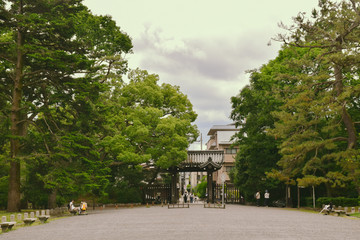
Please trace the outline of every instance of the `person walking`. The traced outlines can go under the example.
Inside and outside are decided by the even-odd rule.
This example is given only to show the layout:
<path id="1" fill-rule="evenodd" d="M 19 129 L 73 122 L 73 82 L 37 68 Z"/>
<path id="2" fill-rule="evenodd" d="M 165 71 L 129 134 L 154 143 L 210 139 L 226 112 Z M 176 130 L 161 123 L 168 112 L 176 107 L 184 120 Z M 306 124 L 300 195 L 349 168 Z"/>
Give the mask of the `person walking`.
<path id="1" fill-rule="evenodd" d="M 260 201 L 261 195 L 260 191 L 257 191 L 255 195 L 256 201 L 257 206 L 260 206 Z"/>
<path id="2" fill-rule="evenodd" d="M 187 199 L 188 195 L 186 191 L 185 191 L 183 196 L 184 202 L 185 203 L 187 203 Z"/>
<path id="3" fill-rule="evenodd" d="M 270 192 L 269 194 L 268 190 L 265 190 L 264 196 L 265 206 L 268 207 L 269 206 L 269 202 Z"/>

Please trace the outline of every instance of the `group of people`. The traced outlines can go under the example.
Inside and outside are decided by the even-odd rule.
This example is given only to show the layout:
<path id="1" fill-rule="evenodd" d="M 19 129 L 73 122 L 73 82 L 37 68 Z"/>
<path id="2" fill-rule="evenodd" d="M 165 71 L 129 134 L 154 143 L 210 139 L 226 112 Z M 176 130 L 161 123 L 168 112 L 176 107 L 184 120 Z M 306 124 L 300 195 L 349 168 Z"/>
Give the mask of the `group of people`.
<path id="1" fill-rule="evenodd" d="M 196 196 L 193 195 L 195 194 L 191 193 L 185 192 L 183 196 L 184 203 L 190 202 L 188 203 L 194 203 L 196 200 Z"/>
<path id="2" fill-rule="evenodd" d="M 269 202 L 270 194 L 267 189 L 266 191 L 265 189 L 264 198 L 264 204 L 267 208 L 269 206 Z M 261 192 L 259 191 L 257 191 L 255 195 L 256 202 L 257 206 L 260 206 Z"/>
<path id="3" fill-rule="evenodd" d="M 70 200 L 72 201 L 69 204 L 69 210 L 70 212 L 74 212 L 80 214 L 83 212 L 86 212 L 87 208 L 87 203 L 85 201 L 81 201 L 80 205 L 79 207 L 75 207 L 74 202 L 74 200 Z"/>

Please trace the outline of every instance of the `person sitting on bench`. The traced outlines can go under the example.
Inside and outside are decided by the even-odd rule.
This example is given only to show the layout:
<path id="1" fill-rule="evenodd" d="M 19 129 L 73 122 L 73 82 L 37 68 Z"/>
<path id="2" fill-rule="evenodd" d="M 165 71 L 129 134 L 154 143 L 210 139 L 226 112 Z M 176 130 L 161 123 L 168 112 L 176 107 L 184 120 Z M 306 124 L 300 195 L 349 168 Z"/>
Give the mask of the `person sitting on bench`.
<path id="1" fill-rule="evenodd" d="M 86 212 L 87 208 L 87 203 L 84 201 L 82 201 L 80 205 L 80 214 L 82 212 Z"/>
<path id="2" fill-rule="evenodd" d="M 69 208 L 70 212 L 78 212 L 80 215 L 81 209 L 80 211 L 80 207 L 75 207 L 73 201 L 74 203 L 73 199 L 69 204 Z"/>
<path id="3" fill-rule="evenodd" d="M 333 209 L 333 205 L 331 201 L 329 203 L 329 208 L 328 206 L 329 211 L 332 211 Z"/>

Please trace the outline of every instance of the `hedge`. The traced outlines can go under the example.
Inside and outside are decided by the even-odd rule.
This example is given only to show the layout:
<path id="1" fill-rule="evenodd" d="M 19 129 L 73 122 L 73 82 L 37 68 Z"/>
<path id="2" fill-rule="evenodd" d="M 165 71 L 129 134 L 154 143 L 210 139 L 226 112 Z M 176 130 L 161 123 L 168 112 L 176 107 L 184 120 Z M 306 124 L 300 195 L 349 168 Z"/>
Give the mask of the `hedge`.
<path id="1" fill-rule="evenodd" d="M 340 206 L 344 207 L 346 206 L 348 207 L 359 206 L 359 198 L 354 198 L 336 197 L 321 197 L 316 200 L 316 205 L 320 207 L 323 205 L 329 204 L 330 202 L 334 205 L 336 206 Z"/>

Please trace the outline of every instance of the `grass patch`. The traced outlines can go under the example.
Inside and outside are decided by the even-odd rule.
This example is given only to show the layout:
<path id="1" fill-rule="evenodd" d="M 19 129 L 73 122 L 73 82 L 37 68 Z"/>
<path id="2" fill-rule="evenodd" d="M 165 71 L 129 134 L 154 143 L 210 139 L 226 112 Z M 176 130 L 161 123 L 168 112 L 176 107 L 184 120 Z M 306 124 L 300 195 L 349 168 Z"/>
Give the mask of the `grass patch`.
<path id="1" fill-rule="evenodd" d="M 319 213 L 320 211 L 321 210 L 310 208 L 279 208 L 277 209 L 281 209 L 293 211 L 297 211 L 311 213 Z"/>
<path id="2" fill-rule="evenodd" d="M 354 214 L 350 214 L 350 216 L 360 218 L 360 213 L 352 213 Z"/>

